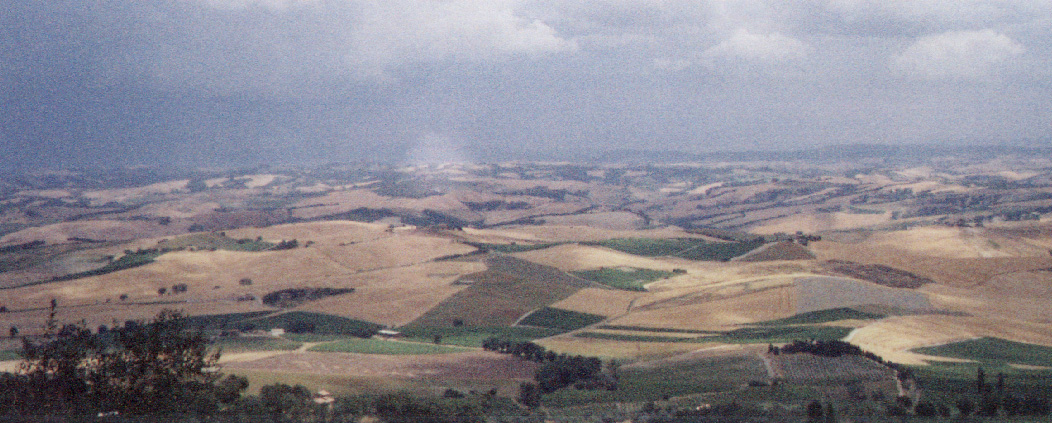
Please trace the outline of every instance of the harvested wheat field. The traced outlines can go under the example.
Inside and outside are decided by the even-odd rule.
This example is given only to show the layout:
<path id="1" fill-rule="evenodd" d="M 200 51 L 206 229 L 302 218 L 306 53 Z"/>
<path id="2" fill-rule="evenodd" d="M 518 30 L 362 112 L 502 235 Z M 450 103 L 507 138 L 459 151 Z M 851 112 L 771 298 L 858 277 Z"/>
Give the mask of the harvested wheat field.
<path id="1" fill-rule="evenodd" d="M 799 244 L 788 241 L 765 244 L 743 255 L 731 259 L 731 261 L 744 262 L 752 262 L 782 260 L 810 260 L 816 257 L 805 247 Z"/>
<path id="2" fill-rule="evenodd" d="M 982 337 L 995 337 L 1020 342 L 1044 345 L 1052 345 L 1052 327 L 1046 324 L 1026 322 L 1004 318 L 963 316 L 931 314 L 889 317 L 853 331 L 845 340 L 857 345 L 880 356 L 897 363 L 921 365 L 934 360 L 950 360 L 942 357 L 931 357 L 909 351 L 915 348 L 938 345 Z"/>
<path id="3" fill-rule="evenodd" d="M 649 302 L 637 301 L 631 312 L 621 317 L 610 319 L 608 323 L 614 325 L 693 330 L 720 330 L 742 324 L 787 317 L 796 313 L 795 291 L 789 286 L 752 288 L 734 293 L 717 293 L 702 291 L 658 301 Z"/>
<path id="4" fill-rule="evenodd" d="M 685 259 L 673 259 L 644 257 L 621 252 L 608 248 L 587 246 L 576 244 L 564 244 L 548 248 L 520 253 L 516 253 L 514 256 L 533 262 L 555 267 L 566 271 L 587 270 L 603 267 L 617 267 L 621 266 L 670 271 L 676 268 L 686 267 L 696 263 Z"/>
<path id="5" fill-rule="evenodd" d="M 484 270 L 485 266 L 477 262 L 462 262 L 449 261 L 430 263 L 365 272 L 347 276 L 345 281 L 347 285 L 355 287 L 355 292 L 351 294 L 328 298 L 302 305 L 297 309 L 333 314 L 393 326 L 401 326 L 419 318 L 425 313 L 469 286 L 453 283 L 463 275 L 473 274 Z"/>

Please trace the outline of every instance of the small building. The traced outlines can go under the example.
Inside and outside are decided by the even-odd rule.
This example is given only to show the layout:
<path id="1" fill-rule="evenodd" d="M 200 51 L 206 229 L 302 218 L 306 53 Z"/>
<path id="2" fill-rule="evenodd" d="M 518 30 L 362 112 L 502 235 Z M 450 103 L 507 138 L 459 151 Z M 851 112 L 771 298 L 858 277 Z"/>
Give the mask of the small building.
<path id="1" fill-rule="evenodd" d="M 401 332 L 396 331 L 388 329 L 382 329 L 377 332 L 377 334 L 380 338 L 389 339 L 401 338 L 403 336 Z"/>
<path id="2" fill-rule="evenodd" d="M 325 390 L 321 390 L 314 394 L 312 399 L 315 404 L 323 405 L 327 405 L 331 407 L 335 400 L 332 394 Z"/>
<path id="3" fill-rule="evenodd" d="M 285 333 L 285 329 L 281 328 L 271 328 L 269 332 L 270 336 L 275 337 L 280 337 L 284 335 Z"/>

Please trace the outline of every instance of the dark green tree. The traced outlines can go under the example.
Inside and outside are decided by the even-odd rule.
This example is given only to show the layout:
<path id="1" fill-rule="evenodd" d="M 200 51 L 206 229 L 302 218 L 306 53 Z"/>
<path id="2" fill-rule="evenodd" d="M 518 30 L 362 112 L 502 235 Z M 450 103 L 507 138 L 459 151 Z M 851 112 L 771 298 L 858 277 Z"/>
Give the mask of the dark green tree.
<path id="1" fill-rule="evenodd" d="M 537 384 L 526 382 L 522 382 L 520 386 L 518 401 L 525 406 L 532 408 L 539 406 L 541 398 L 541 391 Z"/>
<path id="2" fill-rule="evenodd" d="M 813 400 L 806 406 L 806 411 L 809 421 L 816 422 L 820 420 L 823 414 L 823 407 L 821 403 L 817 400 Z"/>
<path id="3" fill-rule="evenodd" d="M 23 338 L 23 359 L 18 378 L 8 379 L 6 388 L 20 392 L 16 402 L 7 410 L 20 414 L 76 415 L 97 412 L 119 411 L 123 414 L 140 414 L 212 412 L 222 405 L 218 399 L 222 397 L 228 403 L 247 387 L 247 382 L 233 381 L 221 389 L 214 383 L 219 379 L 218 366 L 219 352 L 208 353 L 208 339 L 198 332 L 189 331 L 185 316 L 178 311 L 164 310 L 148 323 L 115 327 L 102 334 L 92 334 L 85 324 L 69 324 L 58 328 L 55 317 L 56 304 L 53 300 L 44 334 L 37 338 Z"/>
<path id="4" fill-rule="evenodd" d="M 958 409 L 961 416 L 969 416 L 975 409 L 975 403 L 970 399 L 966 397 L 962 397 L 956 401 L 955 405 Z"/>

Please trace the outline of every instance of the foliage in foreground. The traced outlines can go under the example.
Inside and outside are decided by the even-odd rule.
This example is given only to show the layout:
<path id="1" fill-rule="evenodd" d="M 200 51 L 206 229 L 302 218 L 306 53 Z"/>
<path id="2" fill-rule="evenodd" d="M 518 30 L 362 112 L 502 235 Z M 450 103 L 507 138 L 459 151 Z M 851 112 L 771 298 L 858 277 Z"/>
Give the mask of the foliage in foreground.
<path id="1" fill-rule="evenodd" d="M 232 376 L 222 380 L 216 371 L 220 352 L 208 353 L 208 340 L 200 333 L 189 332 L 185 317 L 179 312 L 165 309 L 150 322 L 142 324 L 131 322 L 124 327 L 93 333 L 82 325 L 68 324 L 59 328 L 54 317 L 56 304 L 52 300 L 50 317 L 44 335 L 35 341 L 25 337 L 22 354 L 24 358 L 19 374 L 3 374 L 0 379 L 0 413 L 8 415 L 81 414 L 116 411 L 127 414 L 212 412 L 234 401 L 248 385 L 246 380 Z"/>

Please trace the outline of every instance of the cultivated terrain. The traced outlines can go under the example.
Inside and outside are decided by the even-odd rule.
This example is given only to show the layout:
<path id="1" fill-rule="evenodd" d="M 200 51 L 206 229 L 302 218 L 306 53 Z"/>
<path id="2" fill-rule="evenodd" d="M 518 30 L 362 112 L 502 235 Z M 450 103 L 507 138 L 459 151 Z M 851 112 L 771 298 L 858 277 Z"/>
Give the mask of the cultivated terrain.
<path id="1" fill-rule="evenodd" d="M 600 358 L 608 385 L 554 388 L 521 412 L 570 421 L 587 416 L 633 419 L 746 410 L 777 421 L 805 419 L 811 400 L 834 406 L 839 414 L 877 422 L 889 414 L 921 414 L 921 402 L 958 417 L 961 396 L 983 401 L 974 379 L 979 368 L 1005 379 L 1002 395 L 1047 399 L 1052 379 L 1052 161 L 1045 156 L 1003 150 L 999 154 L 935 152 L 905 160 L 894 157 L 754 157 L 664 162 L 451 164 L 407 166 L 344 164 L 315 167 L 177 171 L 142 168 L 5 175 L 0 181 L 0 323 L 4 370 L 16 371 L 22 338 L 42 335 L 50 301 L 56 300 L 58 320 L 109 329 L 152 317 L 163 309 L 180 309 L 222 349 L 222 372 L 247 376 L 253 387 L 280 382 L 347 395 L 405 390 L 416 395 L 489 392 L 521 402 L 522 384 L 535 382 L 541 362 L 495 351 L 487 341 L 530 342 L 554 353 Z M 838 339 L 871 354 L 791 352 L 796 340 L 813 346 Z"/>

